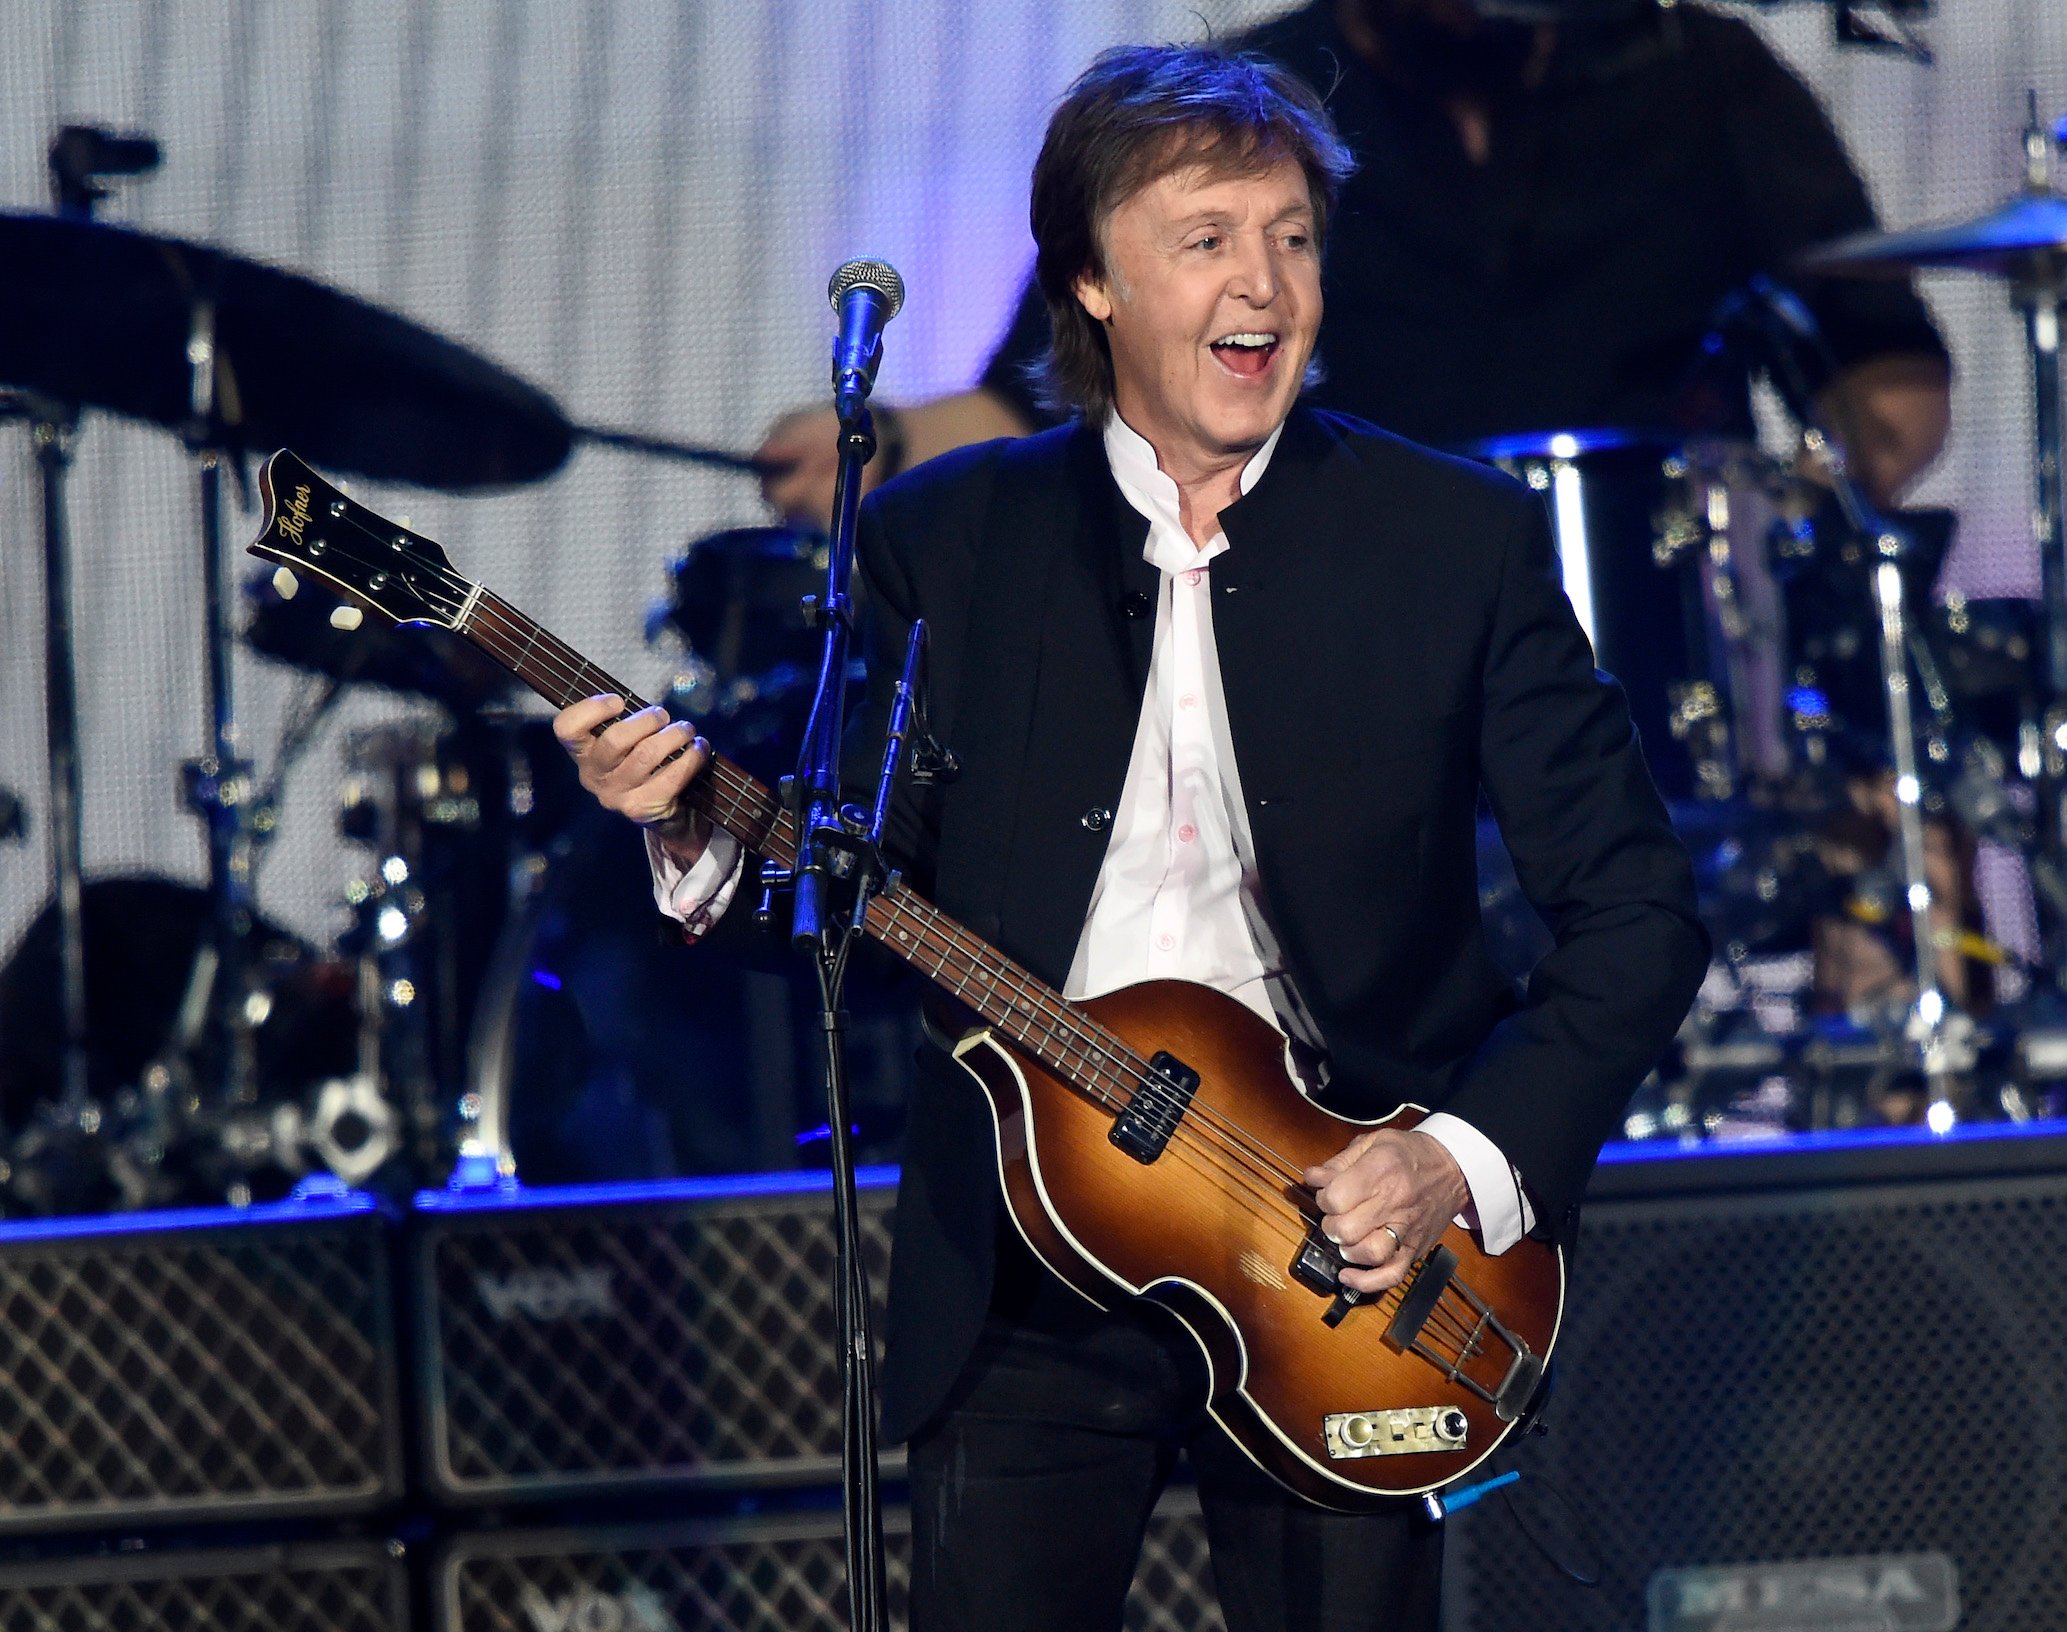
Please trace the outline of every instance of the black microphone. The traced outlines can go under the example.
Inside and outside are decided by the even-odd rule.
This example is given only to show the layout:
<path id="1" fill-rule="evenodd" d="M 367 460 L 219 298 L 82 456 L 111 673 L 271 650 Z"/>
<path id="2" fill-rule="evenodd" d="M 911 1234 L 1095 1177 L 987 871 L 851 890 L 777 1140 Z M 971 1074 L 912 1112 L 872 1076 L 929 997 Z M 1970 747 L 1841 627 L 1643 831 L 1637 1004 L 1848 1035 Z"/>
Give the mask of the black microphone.
<path id="1" fill-rule="evenodd" d="M 896 270 L 880 260 L 858 259 L 845 263 L 833 275 L 828 288 L 829 301 L 839 318 L 832 354 L 832 383 L 836 408 L 843 423 L 858 417 L 871 391 L 881 359 L 883 329 L 901 308 L 905 290 Z"/>

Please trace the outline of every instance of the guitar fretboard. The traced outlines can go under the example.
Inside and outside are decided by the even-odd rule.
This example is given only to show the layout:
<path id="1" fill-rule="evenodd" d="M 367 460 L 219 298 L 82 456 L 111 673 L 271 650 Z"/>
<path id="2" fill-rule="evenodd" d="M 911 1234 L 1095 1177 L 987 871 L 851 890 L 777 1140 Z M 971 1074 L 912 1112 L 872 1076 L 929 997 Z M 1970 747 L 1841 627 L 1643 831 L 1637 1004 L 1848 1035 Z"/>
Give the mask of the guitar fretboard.
<path id="1" fill-rule="evenodd" d="M 913 891 L 895 881 L 869 904 L 865 932 L 1050 1071 L 1100 1103 L 1124 1107 L 1146 1070 L 1123 1043 L 1045 984 Z M 651 706 L 619 681 L 490 591 L 469 592 L 467 611 L 454 627 L 558 709 L 599 694 L 622 696 L 625 717 Z M 714 755 L 687 795 L 692 805 L 752 852 L 789 869 L 797 864 L 796 820 L 767 786 L 722 756 Z"/>

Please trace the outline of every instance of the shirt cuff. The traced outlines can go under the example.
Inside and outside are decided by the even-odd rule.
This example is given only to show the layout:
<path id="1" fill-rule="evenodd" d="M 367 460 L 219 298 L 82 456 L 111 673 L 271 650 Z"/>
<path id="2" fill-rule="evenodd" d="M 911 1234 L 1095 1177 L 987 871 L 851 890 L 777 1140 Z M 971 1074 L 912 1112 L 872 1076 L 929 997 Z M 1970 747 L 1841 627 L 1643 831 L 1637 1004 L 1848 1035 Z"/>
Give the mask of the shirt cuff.
<path id="1" fill-rule="evenodd" d="M 1477 1230 L 1484 1252 L 1496 1256 L 1516 1244 L 1535 1225 L 1535 1216 L 1517 1172 L 1493 1141 L 1464 1119 L 1444 1112 L 1433 1112 L 1426 1117 L 1416 1128 L 1441 1143 L 1461 1168 L 1471 1195 L 1471 1204 L 1459 1221 Z"/>
<path id="2" fill-rule="evenodd" d="M 738 841 L 724 829 L 715 829 L 700 859 L 688 869 L 683 869 L 661 844 L 653 830 L 646 829 L 645 842 L 653 876 L 656 905 L 662 913 L 683 923 L 686 938 L 697 939 L 717 921 L 730 905 L 743 871 L 744 854 Z"/>

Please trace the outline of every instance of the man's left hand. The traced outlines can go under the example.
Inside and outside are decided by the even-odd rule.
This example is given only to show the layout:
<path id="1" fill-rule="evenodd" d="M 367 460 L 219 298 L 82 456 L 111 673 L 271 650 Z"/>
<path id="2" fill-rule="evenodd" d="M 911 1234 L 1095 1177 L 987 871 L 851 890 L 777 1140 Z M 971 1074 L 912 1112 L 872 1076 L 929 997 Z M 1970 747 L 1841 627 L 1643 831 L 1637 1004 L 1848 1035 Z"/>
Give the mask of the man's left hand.
<path id="1" fill-rule="evenodd" d="M 1305 1182 L 1316 1189 L 1323 1229 L 1349 1265 L 1340 1275 L 1341 1284 L 1366 1294 L 1383 1291 L 1404 1282 L 1414 1262 L 1430 1249 L 1471 1199 L 1468 1185 L 1459 1165 L 1437 1138 L 1419 1132 L 1378 1129 L 1360 1135 L 1327 1163 L 1306 1170 Z"/>

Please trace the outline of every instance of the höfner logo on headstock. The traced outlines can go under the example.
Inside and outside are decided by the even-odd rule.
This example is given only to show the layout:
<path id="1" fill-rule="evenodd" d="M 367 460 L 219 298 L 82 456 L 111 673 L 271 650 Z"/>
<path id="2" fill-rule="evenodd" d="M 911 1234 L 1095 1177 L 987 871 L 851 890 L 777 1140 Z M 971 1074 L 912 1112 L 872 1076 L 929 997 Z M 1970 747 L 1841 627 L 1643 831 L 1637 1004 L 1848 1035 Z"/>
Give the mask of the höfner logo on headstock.
<path id="1" fill-rule="evenodd" d="M 1652 1575 L 1647 1591 L 1647 1632 L 1952 1632 L 1959 1619 L 1958 1573 L 1951 1557 L 1936 1552 L 1665 1569 Z"/>
<path id="2" fill-rule="evenodd" d="M 291 498 L 282 508 L 277 523 L 280 534 L 291 541 L 298 547 L 303 546 L 306 526 L 311 516 L 310 501 L 310 488 L 306 485 L 297 485 Z"/>

